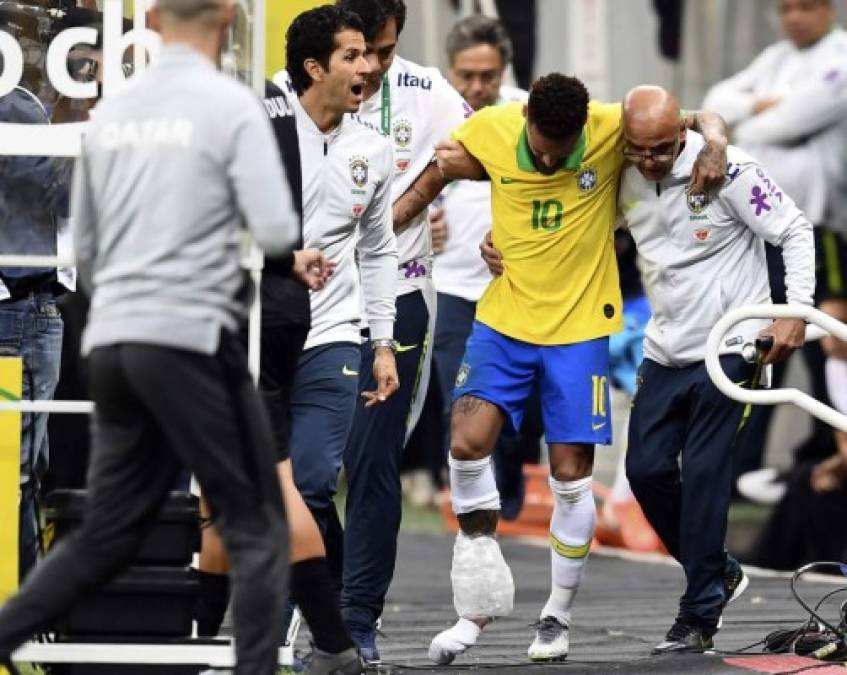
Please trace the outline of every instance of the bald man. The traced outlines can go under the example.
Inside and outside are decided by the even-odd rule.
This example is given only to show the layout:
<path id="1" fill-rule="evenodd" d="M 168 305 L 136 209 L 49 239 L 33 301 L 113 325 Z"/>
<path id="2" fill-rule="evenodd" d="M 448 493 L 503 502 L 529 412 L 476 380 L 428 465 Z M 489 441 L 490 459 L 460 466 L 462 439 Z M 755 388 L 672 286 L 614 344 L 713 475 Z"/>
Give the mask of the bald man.
<path id="1" fill-rule="evenodd" d="M 237 332 L 245 312 L 239 241 L 243 221 L 249 224 L 254 240 L 270 255 L 288 255 L 298 239 L 299 225 L 268 117 L 252 91 L 215 70 L 224 36 L 234 16 L 230 0 L 160 0 L 150 13 L 150 25 L 160 31 L 164 45 L 158 60 L 134 85 L 99 103 L 76 166 L 71 204 L 80 279 L 93 296 L 82 350 L 89 355 L 91 389 L 96 408 L 85 520 L 78 531 L 54 548 L 21 589 L 0 611 L 0 663 L 8 663 L 12 650 L 37 631 L 50 627 L 86 593 L 109 580 L 129 564 L 167 496 L 181 466 L 186 466 L 198 479 L 229 554 L 235 578 L 234 616 L 238 675 L 270 675 L 276 671 L 286 584 L 286 532 L 281 494 L 276 477 L 272 437 L 260 397 L 252 383 Z"/>
<path id="2" fill-rule="evenodd" d="M 730 145 L 724 185 L 712 193 L 693 193 L 687 189 L 693 163 L 704 143 L 701 135 L 684 127 L 676 98 L 659 87 L 637 87 L 625 97 L 623 118 L 624 154 L 631 165 L 624 171 L 618 205 L 640 253 L 644 283 L 653 312 L 645 333 L 644 356 L 631 413 L 626 469 L 635 497 L 668 550 L 682 565 L 687 580 L 676 620 L 653 653 L 700 651 L 711 648 L 725 606 L 747 588 L 747 579 L 739 565 L 724 549 L 732 477 L 731 456 L 742 421 L 742 406 L 722 395 L 712 383 L 704 367 L 706 336 L 716 321 L 733 308 L 771 302 L 764 242 L 780 247 L 785 266 L 788 304 L 811 305 L 814 288 L 814 250 L 812 226 L 792 200 L 755 160 Z M 720 358 L 723 369 L 734 382 L 750 384 L 760 370 L 740 356 L 743 346 L 766 334 L 773 337 L 773 346 L 763 360 L 764 365 L 784 359 L 804 343 L 805 323 L 798 319 L 753 319 L 736 324 L 723 339 Z"/>

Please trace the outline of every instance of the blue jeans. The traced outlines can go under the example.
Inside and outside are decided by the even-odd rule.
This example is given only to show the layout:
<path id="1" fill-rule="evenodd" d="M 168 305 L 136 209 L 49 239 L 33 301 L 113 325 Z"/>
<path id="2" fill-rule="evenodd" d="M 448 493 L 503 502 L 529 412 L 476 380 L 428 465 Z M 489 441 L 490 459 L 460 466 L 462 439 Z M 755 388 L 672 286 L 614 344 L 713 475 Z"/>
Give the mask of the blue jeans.
<path id="1" fill-rule="evenodd" d="M 51 293 L 32 293 L 20 300 L 0 302 L 0 351 L 20 356 L 23 360 L 23 400 L 52 400 L 59 377 L 63 331 L 63 323 L 54 298 Z M 38 544 L 35 502 L 39 480 L 46 470 L 49 458 L 47 428 L 47 414 L 23 414 L 22 419 L 20 477 L 21 483 L 19 565 L 21 580 L 31 569 L 37 560 Z"/>

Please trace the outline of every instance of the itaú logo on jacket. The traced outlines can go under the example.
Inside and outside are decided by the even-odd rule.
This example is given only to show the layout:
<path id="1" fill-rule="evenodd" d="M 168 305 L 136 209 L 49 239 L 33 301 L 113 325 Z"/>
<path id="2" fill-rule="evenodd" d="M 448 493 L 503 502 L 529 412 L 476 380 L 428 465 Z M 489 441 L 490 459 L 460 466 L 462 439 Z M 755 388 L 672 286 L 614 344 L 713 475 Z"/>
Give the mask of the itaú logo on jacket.
<path id="1" fill-rule="evenodd" d="M 129 47 L 134 47 L 143 55 L 145 49 L 152 59 L 158 53 L 161 42 L 158 34 L 144 28 L 144 12 L 155 0 L 135 0 L 136 12 L 132 30 L 123 34 L 123 0 L 103 0 L 103 97 L 113 95 L 126 85 L 128 80 L 122 68 L 123 55 Z M 18 124 L 0 122 L 0 155 L 61 156 L 76 156 L 80 153 L 82 135 L 88 123 L 83 122 L 49 125 Z M 67 67 L 68 54 L 77 45 L 97 45 L 97 29 L 90 27 L 73 27 L 59 32 L 49 44 L 46 59 L 46 72 L 50 83 L 59 94 L 74 99 L 89 99 L 97 96 L 97 82 L 78 82 L 71 77 Z M 23 74 L 24 58 L 21 46 L 10 33 L 0 30 L 0 50 L 3 66 L 0 76 L 0 97 L 7 95 L 18 85 Z M 137 58 L 137 66 L 143 67 L 145 58 Z"/>

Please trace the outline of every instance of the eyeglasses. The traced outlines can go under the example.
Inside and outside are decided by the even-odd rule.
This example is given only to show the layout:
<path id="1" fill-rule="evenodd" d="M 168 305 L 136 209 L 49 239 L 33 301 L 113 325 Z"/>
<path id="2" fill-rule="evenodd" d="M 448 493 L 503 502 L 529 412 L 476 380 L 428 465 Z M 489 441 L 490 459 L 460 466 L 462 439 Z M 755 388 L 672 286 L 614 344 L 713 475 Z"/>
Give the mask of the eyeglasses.
<path id="1" fill-rule="evenodd" d="M 677 141 L 660 145 L 651 149 L 643 149 L 634 147 L 627 142 L 624 145 L 623 154 L 626 159 L 633 162 L 639 162 L 649 160 L 656 162 L 663 163 L 675 159 Z"/>

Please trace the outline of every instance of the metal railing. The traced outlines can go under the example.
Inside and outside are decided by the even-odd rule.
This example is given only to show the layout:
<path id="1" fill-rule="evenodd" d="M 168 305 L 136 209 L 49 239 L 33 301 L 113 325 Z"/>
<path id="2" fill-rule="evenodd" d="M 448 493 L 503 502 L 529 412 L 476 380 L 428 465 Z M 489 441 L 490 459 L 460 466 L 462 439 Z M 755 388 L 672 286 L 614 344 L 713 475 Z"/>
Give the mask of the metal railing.
<path id="1" fill-rule="evenodd" d="M 815 417 L 842 431 L 847 431 L 847 416 L 839 412 L 795 388 L 782 388 L 766 390 L 745 389 L 731 381 L 720 366 L 719 352 L 724 337 L 731 327 L 743 320 L 754 318 L 799 318 L 808 322 L 806 341 L 813 341 L 829 334 L 847 342 L 847 325 L 815 308 L 801 305 L 752 305 L 730 311 L 714 325 L 707 339 L 705 364 L 709 375 L 717 388 L 728 397 L 744 403 L 771 405 L 788 403 L 796 405 Z"/>

